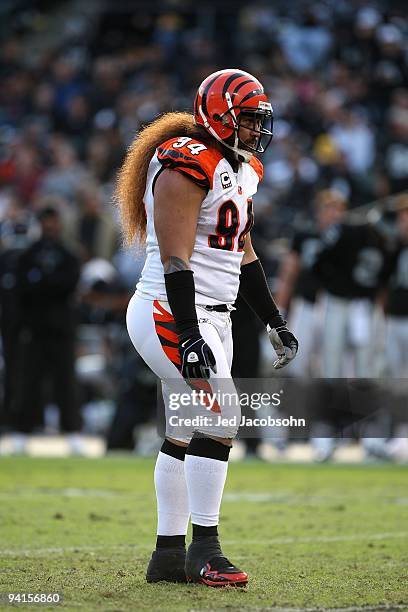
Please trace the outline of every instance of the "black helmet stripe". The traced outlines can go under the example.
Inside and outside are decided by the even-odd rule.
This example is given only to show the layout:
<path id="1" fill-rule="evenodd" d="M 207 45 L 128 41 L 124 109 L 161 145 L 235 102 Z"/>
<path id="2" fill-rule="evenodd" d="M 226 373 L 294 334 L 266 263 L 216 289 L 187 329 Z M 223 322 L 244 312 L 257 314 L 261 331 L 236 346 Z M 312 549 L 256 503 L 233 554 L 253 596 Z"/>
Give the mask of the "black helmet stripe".
<path id="1" fill-rule="evenodd" d="M 203 112 L 206 116 L 208 115 L 208 111 L 206 101 L 208 93 L 210 89 L 214 83 L 220 76 L 221 75 L 216 75 L 207 85 L 202 95 L 202 108 Z"/>
<path id="2" fill-rule="evenodd" d="M 227 91 L 232 82 L 238 78 L 245 76 L 241 73 L 235 72 L 237 73 L 234 73 L 227 78 L 224 84 L 222 92 L 222 97 L 224 98 Z"/>
<path id="3" fill-rule="evenodd" d="M 240 106 L 241 106 L 248 100 L 253 97 L 258 95 L 262 95 L 264 93 L 263 89 L 256 89 L 258 90 L 254 90 L 247 94 L 240 102 Z"/>
<path id="4" fill-rule="evenodd" d="M 253 82 L 253 79 L 247 79 L 237 85 L 233 91 L 232 93 L 234 94 L 238 93 L 239 90 L 244 86 L 251 82 Z"/>

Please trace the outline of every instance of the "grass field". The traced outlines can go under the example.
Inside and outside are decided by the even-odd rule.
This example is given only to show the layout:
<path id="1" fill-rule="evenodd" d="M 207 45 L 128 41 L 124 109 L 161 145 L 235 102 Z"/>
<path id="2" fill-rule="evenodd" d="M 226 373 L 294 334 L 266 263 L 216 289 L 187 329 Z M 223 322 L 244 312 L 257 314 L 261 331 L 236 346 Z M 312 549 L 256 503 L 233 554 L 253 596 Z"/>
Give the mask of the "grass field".
<path id="1" fill-rule="evenodd" d="M 224 499 L 220 531 L 225 553 L 251 575 L 248 589 L 212 589 L 199 585 L 147 585 L 144 581 L 144 571 L 154 543 L 155 515 L 152 481 L 153 461 L 119 456 L 97 460 L 6 458 L 0 459 L 0 592 L 62 593 L 65 601 L 59 607 L 69 610 L 178 610 L 236 610 L 358 608 L 408 610 L 408 469 L 402 466 L 272 465 L 255 461 L 231 464 Z"/>

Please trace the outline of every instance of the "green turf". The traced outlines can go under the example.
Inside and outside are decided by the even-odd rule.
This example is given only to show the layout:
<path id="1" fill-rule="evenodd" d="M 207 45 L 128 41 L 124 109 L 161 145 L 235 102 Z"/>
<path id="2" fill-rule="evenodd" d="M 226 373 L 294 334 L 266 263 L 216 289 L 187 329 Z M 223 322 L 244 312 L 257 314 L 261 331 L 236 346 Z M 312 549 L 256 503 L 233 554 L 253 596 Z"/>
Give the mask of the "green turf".
<path id="1" fill-rule="evenodd" d="M 257 610 L 275 607 L 294 608 L 329 608 L 355 606 L 408 606 L 408 469 L 402 466 L 272 465 L 254 461 L 230 465 L 220 529 L 225 554 L 251 575 L 248 589 L 212 589 L 199 585 L 147 585 L 144 581 L 144 572 L 154 542 L 155 512 L 152 481 L 153 461 L 127 457 L 109 457 L 102 460 L 2 458 L 0 464 L 0 592 L 61 592 L 64 597 L 63 609 L 110 610 Z"/>

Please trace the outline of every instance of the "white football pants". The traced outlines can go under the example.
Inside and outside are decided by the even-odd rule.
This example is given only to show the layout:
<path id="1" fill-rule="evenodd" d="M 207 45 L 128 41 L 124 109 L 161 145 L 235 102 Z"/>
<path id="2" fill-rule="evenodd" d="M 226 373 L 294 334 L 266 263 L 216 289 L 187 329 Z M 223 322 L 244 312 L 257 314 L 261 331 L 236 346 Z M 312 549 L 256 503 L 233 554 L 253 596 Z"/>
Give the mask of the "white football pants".
<path id="1" fill-rule="evenodd" d="M 387 373 L 390 377 L 397 378 L 408 378 L 408 317 L 404 317 L 388 316 L 386 327 L 386 343 L 387 365 L 389 370 Z"/>
<path id="2" fill-rule="evenodd" d="M 127 327 L 130 338 L 137 351 L 146 363 L 162 382 L 162 390 L 166 415 L 166 437 L 189 442 L 195 430 L 208 435 L 234 439 L 238 429 L 240 418 L 240 403 L 231 400 L 222 405 L 217 402 L 220 412 L 219 418 L 213 418 L 210 425 L 200 422 L 200 425 L 183 425 L 182 429 L 178 424 L 172 425 L 175 413 L 170 407 L 171 393 L 175 390 L 191 394 L 191 390 L 184 381 L 179 371 L 180 361 L 175 322 L 168 302 L 144 299 L 135 293 L 129 303 L 127 313 Z M 217 374 L 211 372 L 211 376 L 204 388 L 214 393 L 223 393 L 236 397 L 236 390 L 231 377 L 231 370 L 233 351 L 231 313 L 207 311 L 203 306 L 197 305 L 196 310 L 201 335 L 211 349 L 216 360 Z M 194 414 L 203 417 L 209 416 L 208 405 L 194 407 Z"/>
<path id="3" fill-rule="evenodd" d="M 321 298 L 324 302 L 323 313 L 322 368 L 321 374 L 322 378 L 339 378 L 343 376 L 348 376 L 360 378 L 372 377 L 373 373 L 371 349 L 372 345 L 373 321 L 373 305 L 368 299 L 355 299 L 351 300 L 327 294 Z"/>
<path id="4" fill-rule="evenodd" d="M 312 376 L 316 368 L 315 363 L 321 339 L 321 319 L 317 305 L 299 297 L 292 299 L 288 321 L 288 327 L 298 340 L 299 344 L 299 351 L 296 357 L 285 369 L 285 375 L 300 377 L 307 377 Z"/>

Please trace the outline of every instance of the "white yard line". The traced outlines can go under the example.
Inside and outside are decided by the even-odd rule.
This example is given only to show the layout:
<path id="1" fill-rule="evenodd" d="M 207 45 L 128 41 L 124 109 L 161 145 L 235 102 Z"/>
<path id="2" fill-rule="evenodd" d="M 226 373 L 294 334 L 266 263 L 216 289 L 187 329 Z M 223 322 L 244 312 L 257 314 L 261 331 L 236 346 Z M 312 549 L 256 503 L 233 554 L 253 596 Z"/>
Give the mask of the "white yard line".
<path id="1" fill-rule="evenodd" d="M 307 543 L 324 543 L 341 542 L 356 541 L 377 540 L 398 539 L 408 537 L 408 532 L 383 532 L 385 533 L 365 534 L 355 534 L 332 536 L 319 536 L 297 537 L 286 537 L 267 539 L 223 540 L 224 543 L 233 545 L 245 543 L 245 545 L 252 544 L 277 545 Z"/>
<path id="2" fill-rule="evenodd" d="M 109 546 L 105 545 L 93 546 L 79 546 L 57 547 L 36 548 L 0 549 L 0 558 L 2 555 L 9 556 L 22 556 L 39 555 L 37 556 L 52 554 L 83 553 L 96 554 L 105 551 L 113 551 L 117 550 L 121 551 L 127 549 L 132 551 L 143 550 L 149 550 L 153 547 L 150 543 L 145 545 L 117 545 Z"/>
<path id="3" fill-rule="evenodd" d="M 408 538 L 408 532 L 384 532 L 386 533 L 364 534 L 354 534 L 334 536 L 300 537 L 289 537 L 265 539 L 223 540 L 224 545 L 263 544 L 267 546 L 274 545 L 286 545 L 306 543 L 326 543 L 356 541 L 382 540 Z M 108 546 L 104 545 L 96 546 L 81 546 L 36 548 L 28 549 L 24 548 L 6 549 L 0 549 L 0 555 L 9 556 L 21 556 L 36 555 L 59 554 L 73 553 L 73 552 L 94 554 L 106 551 L 125 551 L 150 550 L 152 545 L 147 543 L 146 545 L 118 545 Z"/>
<path id="4" fill-rule="evenodd" d="M 223 496 L 223 502 L 232 503 L 246 502 L 251 503 L 297 503 L 312 504 L 333 503 L 361 500 L 361 492 L 346 494 L 331 492 L 321 495 L 295 494 L 285 490 L 274 490 L 276 491 L 242 492 L 225 492 Z M 12 499 L 19 497 L 59 496 L 68 497 L 123 497 L 136 499 L 141 498 L 146 499 L 146 496 L 141 496 L 131 491 L 107 489 L 77 488 L 73 487 L 65 488 L 50 488 L 46 487 L 30 488 L 22 487 L 0 491 L 0 499 Z M 402 505 L 408 505 L 408 498 L 389 495 L 385 497 L 383 491 L 365 492 L 365 499 L 380 499 L 384 502 Z M 153 499 L 153 492 L 151 498 Z"/>
<path id="5" fill-rule="evenodd" d="M 287 491 L 277 491 L 269 492 L 265 491 L 255 492 L 247 492 L 225 492 L 223 496 L 223 502 L 235 503 L 239 502 L 258 503 L 304 503 L 314 504 L 329 503 L 335 503 L 343 501 L 362 501 L 361 492 L 351 493 L 347 494 L 332 492 L 320 495 L 298 494 Z M 369 497 L 371 499 L 380 499 L 385 503 L 408 504 L 408 498 L 400 497 L 391 494 L 385 497 L 383 491 L 375 491 L 371 493 L 368 491 L 364 501 Z"/>
<path id="6" fill-rule="evenodd" d="M 78 497 L 103 497 L 126 496 L 136 497 L 131 492 L 127 492 L 111 490 L 78 488 L 45 488 L 38 487 L 40 488 L 21 488 L 0 492 L 0 499 L 8 499 L 18 497 L 51 496 Z"/>
<path id="7" fill-rule="evenodd" d="M 314 608 L 300 608 L 266 607 L 238 607 L 234 608 L 234 612 L 370 612 L 387 611 L 391 612 L 397 610 L 407 610 L 407 604 L 378 604 L 380 605 L 364 606 L 355 606 L 339 608 L 326 608 L 322 607 Z M 188 611 L 191 612 L 214 612 L 210 609 L 206 608 L 206 609 L 193 608 Z M 228 612 L 231 608 L 217 608 L 217 612 Z"/>

